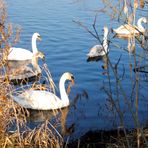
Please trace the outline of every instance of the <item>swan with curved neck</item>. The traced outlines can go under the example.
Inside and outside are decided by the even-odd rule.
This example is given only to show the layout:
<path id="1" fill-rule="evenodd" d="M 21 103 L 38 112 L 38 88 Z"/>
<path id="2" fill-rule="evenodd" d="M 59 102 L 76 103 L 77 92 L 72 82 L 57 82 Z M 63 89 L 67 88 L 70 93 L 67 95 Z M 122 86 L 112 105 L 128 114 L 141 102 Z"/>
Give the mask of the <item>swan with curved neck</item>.
<path id="1" fill-rule="evenodd" d="M 147 30 L 142 26 L 142 22 L 145 23 L 147 23 L 147 19 L 144 17 L 143 17 L 139 19 L 137 23 L 137 27 L 136 25 L 137 30 L 138 30 L 143 33 Z"/>
<path id="2" fill-rule="evenodd" d="M 118 35 L 128 36 L 133 35 L 139 35 L 141 33 L 145 33 L 146 31 L 146 29 L 142 26 L 142 22 L 145 23 L 147 23 L 147 19 L 144 17 L 143 17 L 139 19 L 137 23 L 137 26 L 134 26 L 130 24 L 126 24 L 122 25 L 116 29 L 113 29 L 114 32 Z"/>
<path id="3" fill-rule="evenodd" d="M 36 54 L 38 51 L 36 43 L 37 40 L 41 40 L 41 35 L 40 37 L 39 33 L 34 33 L 32 37 L 32 52 L 26 49 L 20 48 L 11 47 L 8 55 L 8 60 L 11 61 L 20 61 L 31 60 L 34 54 Z"/>
<path id="4" fill-rule="evenodd" d="M 21 94 L 17 95 L 12 95 L 12 98 L 19 104 L 23 107 L 26 108 L 40 110 L 50 110 L 62 108 L 68 106 L 70 104 L 68 96 L 65 89 L 65 82 L 66 80 L 70 80 L 70 81 L 74 82 L 74 77 L 71 73 L 67 72 L 65 72 L 61 77 L 60 79 L 59 86 L 60 93 L 61 99 L 59 97 L 52 93 L 44 90 L 27 90 Z"/>
<path id="5" fill-rule="evenodd" d="M 41 73 L 41 70 L 38 63 L 38 59 L 41 58 L 43 61 L 45 59 L 45 55 L 41 52 L 37 52 L 37 53 L 33 55 L 32 61 L 32 65 L 34 69 L 34 72 L 37 74 Z"/>
<path id="6" fill-rule="evenodd" d="M 96 45 L 91 48 L 88 54 L 87 53 L 88 58 L 101 57 L 105 55 L 109 52 L 108 46 L 108 42 L 107 37 L 108 39 L 108 28 L 106 27 L 103 28 L 104 32 L 103 43 L 102 45 Z"/>

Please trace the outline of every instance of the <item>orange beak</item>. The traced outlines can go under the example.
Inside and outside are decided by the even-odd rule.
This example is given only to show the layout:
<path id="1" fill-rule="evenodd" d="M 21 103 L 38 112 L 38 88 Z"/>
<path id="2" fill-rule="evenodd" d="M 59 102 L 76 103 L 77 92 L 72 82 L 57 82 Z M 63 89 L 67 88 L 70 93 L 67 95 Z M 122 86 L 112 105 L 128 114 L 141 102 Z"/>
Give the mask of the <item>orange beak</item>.
<path id="1" fill-rule="evenodd" d="M 75 77 L 71 76 L 71 84 L 74 85 L 74 78 Z"/>

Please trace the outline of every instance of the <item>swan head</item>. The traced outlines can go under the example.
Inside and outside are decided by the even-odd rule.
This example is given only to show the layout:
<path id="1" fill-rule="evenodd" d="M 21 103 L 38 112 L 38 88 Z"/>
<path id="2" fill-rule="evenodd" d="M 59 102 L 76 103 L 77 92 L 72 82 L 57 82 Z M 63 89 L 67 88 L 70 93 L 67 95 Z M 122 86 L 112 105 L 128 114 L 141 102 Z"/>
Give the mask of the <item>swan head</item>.
<path id="1" fill-rule="evenodd" d="M 73 85 L 74 83 L 74 78 L 73 74 L 69 73 L 70 72 L 65 72 L 62 76 L 61 78 L 63 78 L 72 82 Z"/>
<path id="2" fill-rule="evenodd" d="M 34 39 L 41 41 L 41 37 L 39 33 L 34 33 L 32 38 L 36 38 Z"/>
<path id="3" fill-rule="evenodd" d="M 108 27 L 106 26 L 103 27 L 104 32 L 108 32 Z"/>
<path id="4" fill-rule="evenodd" d="M 38 51 L 35 55 L 36 58 L 42 58 L 40 59 L 45 60 L 45 56 L 44 53 L 39 51 L 39 53 Z"/>
<path id="5" fill-rule="evenodd" d="M 142 17 L 142 21 L 145 23 L 147 23 L 147 21 L 146 17 Z"/>
<path id="6" fill-rule="evenodd" d="M 107 26 L 104 26 L 103 29 L 104 33 L 108 34 L 109 31 Z"/>

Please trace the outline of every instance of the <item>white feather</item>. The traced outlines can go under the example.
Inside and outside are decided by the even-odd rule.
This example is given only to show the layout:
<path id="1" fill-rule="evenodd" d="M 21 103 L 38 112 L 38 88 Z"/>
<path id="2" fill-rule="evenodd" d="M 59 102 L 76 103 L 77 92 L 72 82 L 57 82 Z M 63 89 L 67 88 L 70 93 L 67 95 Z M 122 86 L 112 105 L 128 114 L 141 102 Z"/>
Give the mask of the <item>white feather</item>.
<path id="1" fill-rule="evenodd" d="M 54 94 L 50 92 L 41 90 L 27 90 L 21 94 L 17 95 L 11 95 L 14 100 L 23 107 L 32 109 L 43 110 L 48 110 L 57 109 L 65 107 L 69 105 L 69 99 L 65 89 L 65 82 L 68 78 L 68 80 L 73 80 L 73 75 L 67 72 L 65 73 L 64 73 L 60 79 L 59 86 L 61 97 L 61 99 Z"/>
<path id="2" fill-rule="evenodd" d="M 30 51 L 26 49 L 13 47 L 10 48 L 8 56 L 8 61 L 15 61 L 13 60 L 18 61 L 31 60 L 34 54 L 35 54 L 39 51 L 38 50 L 36 46 L 36 41 L 37 39 L 40 40 L 40 35 L 38 33 L 34 33 L 32 37 L 32 50 L 33 52 Z"/>
<path id="3" fill-rule="evenodd" d="M 104 33 L 103 44 L 101 45 L 96 45 L 92 47 L 87 55 L 89 58 L 92 58 L 100 56 L 101 57 L 107 54 L 109 50 L 108 47 L 108 43 L 107 39 L 108 35 L 108 28 L 106 27 L 104 27 Z"/>
<path id="4" fill-rule="evenodd" d="M 148 20 L 144 17 L 143 17 L 139 19 L 137 23 L 137 26 L 134 26 L 130 24 L 126 24 L 122 25 L 116 29 L 113 29 L 114 32 L 118 35 L 122 35 L 126 36 L 133 35 L 137 35 L 141 33 L 139 32 L 143 33 L 147 30 L 142 26 L 142 22 L 146 23 L 147 21 Z"/>

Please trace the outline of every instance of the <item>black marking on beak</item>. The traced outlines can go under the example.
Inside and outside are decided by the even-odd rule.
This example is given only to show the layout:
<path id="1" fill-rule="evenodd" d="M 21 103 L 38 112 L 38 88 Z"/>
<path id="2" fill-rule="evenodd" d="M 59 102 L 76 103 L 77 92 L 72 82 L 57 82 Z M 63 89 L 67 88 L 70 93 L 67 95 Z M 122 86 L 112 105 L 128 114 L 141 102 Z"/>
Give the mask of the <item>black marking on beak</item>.
<path id="1" fill-rule="evenodd" d="M 74 80 L 74 76 L 72 74 L 71 79 Z"/>
<path id="2" fill-rule="evenodd" d="M 38 40 L 41 41 L 42 39 L 42 38 L 39 34 L 38 36 Z"/>
<path id="3" fill-rule="evenodd" d="M 42 59 L 43 61 L 44 63 L 45 61 L 45 54 Z"/>

